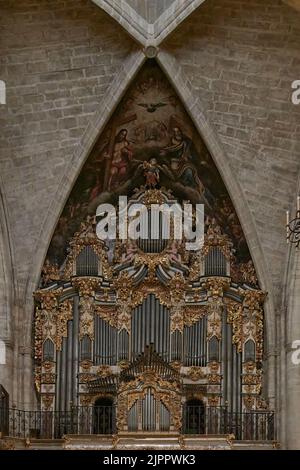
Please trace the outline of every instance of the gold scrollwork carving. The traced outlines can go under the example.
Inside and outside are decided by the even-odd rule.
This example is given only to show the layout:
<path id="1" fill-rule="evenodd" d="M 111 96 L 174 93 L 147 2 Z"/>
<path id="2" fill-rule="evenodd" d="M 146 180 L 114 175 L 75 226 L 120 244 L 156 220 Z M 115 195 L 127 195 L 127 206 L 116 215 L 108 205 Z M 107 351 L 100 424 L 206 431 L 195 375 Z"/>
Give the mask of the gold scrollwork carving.
<path id="1" fill-rule="evenodd" d="M 54 400 L 54 395 L 52 394 L 43 394 L 41 400 L 42 398 L 42 403 L 43 409 L 47 411 L 51 409 L 49 408 L 52 408 Z"/>
<path id="2" fill-rule="evenodd" d="M 98 278 L 90 277 L 76 277 L 72 279 L 72 283 L 77 290 L 78 290 L 80 295 L 83 296 L 94 296 L 97 288 L 100 284 L 100 282 Z"/>
<path id="3" fill-rule="evenodd" d="M 180 430 L 182 421 L 181 396 L 178 383 L 173 382 L 169 382 L 163 379 L 153 371 L 146 371 L 133 381 L 129 382 L 125 382 L 121 384 L 118 393 L 117 427 L 119 431 L 125 430 L 127 423 L 128 412 L 135 402 L 139 399 L 143 398 L 147 392 L 150 387 L 155 399 L 162 402 L 170 412 L 171 420 L 171 424 L 174 428 L 174 430 Z"/>
<path id="4" fill-rule="evenodd" d="M 94 363 L 90 360 L 82 360 L 80 363 L 80 368 L 82 368 L 82 370 L 86 371 L 90 371 L 91 368 L 93 364 Z"/>
<path id="5" fill-rule="evenodd" d="M 55 341 L 56 347 L 58 351 L 61 350 L 62 344 L 62 339 L 63 337 L 67 337 L 67 327 L 68 321 L 72 319 L 73 315 L 73 304 L 71 300 L 65 300 L 59 307 L 56 318 L 56 336 Z"/>
<path id="6" fill-rule="evenodd" d="M 198 321 L 203 317 L 206 315 L 208 309 L 206 305 L 185 305 L 184 308 L 184 325 L 189 327 L 191 326 Z"/>
<path id="7" fill-rule="evenodd" d="M 221 227 L 216 223 L 215 219 L 212 219 L 210 224 L 207 229 L 204 239 L 204 243 L 203 247 L 201 251 L 203 256 L 208 254 L 212 247 L 218 247 L 225 257 L 226 259 L 230 260 L 232 253 L 232 249 L 233 245 L 231 240 L 226 234 L 222 234 Z"/>
<path id="8" fill-rule="evenodd" d="M 222 376 L 219 374 L 208 374 L 207 377 L 208 383 L 211 384 L 220 384 L 221 382 Z"/>
<path id="9" fill-rule="evenodd" d="M 207 290 L 210 297 L 223 297 L 224 292 L 229 288 L 230 284 L 230 280 L 229 278 L 219 277 L 211 277 L 206 279 L 203 285 Z"/>
<path id="10" fill-rule="evenodd" d="M 92 342 L 94 338 L 94 298 L 88 295 L 84 295 L 84 296 L 80 298 L 79 304 L 80 320 L 79 336 L 81 340 L 86 334 Z"/>
<path id="11" fill-rule="evenodd" d="M 47 372 L 42 374 L 41 375 L 41 383 L 47 384 L 51 384 L 55 383 L 56 379 L 56 375 L 55 373 Z"/>
<path id="12" fill-rule="evenodd" d="M 219 406 L 220 402 L 220 398 L 217 396 L 209 396 L 208 399 L 208 405 L 211 407 L 215 407 Z"/>
<path id="13" fill-rule="evenodd" d="M 111 367 L 107 365 L 101 365 L 103 366 L 99 366 L 96 370 L 96 375 L 103 378 L 111 376 L 113 372 L 112 371 Z"/>
<path id="14" fill-rule="evenodd" d="M 245 395 L 243 399 L 244 405 L 247 410 L 250 410 L 254 408 L 255 402 L 255 397 L 251 395 Z"/>
<path id="15" fill-rule="evenodd" d="M 236 346 L 238 352 L 242 352 L 243 338 L 243 310 L 241 304 L 230 300 L 228 300 L 227 304 L 227 322 L 231 324 L 233 332 L 232 341 Z"/>
<path id="16" fill-rule="evenodd" d="M 109 323 L 111 327 L 118 327 L 118 320 L 117 309 L 115 306 L 99 305 L 95 305 L 94 309 L 95 313 L 105 321 Z"/>
<path id="17" fill-rule="evenodd" d="M 197 381 L 206 377 L 206 375 L 202 368 L 201 367 L 193 366 L 189 368 L 186 373 L 187 377 L 191 379 L 193 381 Z"/>

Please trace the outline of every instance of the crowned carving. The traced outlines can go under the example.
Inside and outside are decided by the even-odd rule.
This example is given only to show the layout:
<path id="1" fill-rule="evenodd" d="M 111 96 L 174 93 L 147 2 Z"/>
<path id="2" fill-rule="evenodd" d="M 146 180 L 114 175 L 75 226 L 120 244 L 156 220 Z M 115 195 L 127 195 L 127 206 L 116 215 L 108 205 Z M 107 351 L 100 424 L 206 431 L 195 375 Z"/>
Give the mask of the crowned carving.
<path id="1" fill-rule="evenodd" d="M 226 234 L 222 234 L 221 227 L 217 223 L 215 218 L 212 218 L 208 226 L 207 231 L 204 238 L 204 244 L 201 252 L 203 256 L 208 254 L 211 248 L 217 246 L 225 256 L 227 260 L 230 260 L 232 252 L 233 245 L 230 239 Z"/>
<path id="2" fill-rule="evenodd" d="M 77 256 L 81 253 L 85 246 L 90 246 L 98 256 L 101 263 L 104 277 L 111 277 L 112 273 L 107 257 L 107 250 L 104 241 L 99 239 L 96 234 L 96 216 L 87 216 L 86 221 L 81 223 L 79 231 L 75 233 L 69 244 L 70 250 L 66 260 L 66 264 L 63 277 L 66 280 L 70 279 L 75 274 L 75 265 Z"/>
<path id="3" fill-rule="evenodd" d="M 150 189 L 145 191 L 144 192 L 142 198 L 142 203 L 148 207 L 151 207 L 152 204 L 156 204 L 160 205 L 164 203 L 165 202 L 165 198 L 161 189 Z M 170 191 L 169 193 L 169 197 L 171 195 Z"/>

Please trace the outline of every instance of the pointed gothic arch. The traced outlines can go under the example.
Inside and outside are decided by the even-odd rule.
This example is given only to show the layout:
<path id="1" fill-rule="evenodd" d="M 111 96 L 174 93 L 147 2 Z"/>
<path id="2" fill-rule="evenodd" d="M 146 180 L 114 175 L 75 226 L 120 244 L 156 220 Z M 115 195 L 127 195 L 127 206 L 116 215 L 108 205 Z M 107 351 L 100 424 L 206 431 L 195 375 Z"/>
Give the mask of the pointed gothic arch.
<path id="1" fill-rule="evenodd" d="M 112 366 L 118 366 L 118 334 L 123 328 L 130 334 L 135 333 L 131 323 L 132 309 L 141 304 L 141 312 L 136 313 L 139 321 L 143 310 L 147 313 L 147 303 L 141 302 L 149 293 L 157 295 L 164 308 L 172 308 L 172 320 L 169 330 L 166 322 L 148 315 L 152 330 L 158 335 L 157 352 L 161 354 L 160 342 L 164 331 L 176 350 L 188 351 L 187 356 L 192 358 L 201 337 L 201 347 L 197 349 L 197 361 L 184 362 L 182 367 L 189 367 L 193 377 L 200 377 L 195 368 L 210 367 L 213 381 L 219 382 L 219 363 L 213 358 L 207 360 L 206 341 L 216 336 L 217 340 L 223 337 L 222 362 L 228 344 L 229 365 L 226 369 L 226 387 L 222 393 L 222 403 L 230 394 L 230 384 L 237 381 L 235 396 L 230 405 L 232 410 L 259 406 L 259 399 L 247 395 L 240 378 L 247 372 L 242 360 L 243 343 L 250 334 L 245 323 L 240 334 L 235 334 L 239 319 L 247 317 L 241 311 L 251 311 L 257 323 L 253 325 L 258 351 L 255 373 L 259 374 L 262 358 L 262 304 L 265 294 L 260 291 L 246 240 L 226 186 L 202 137 L 158 63 L 149 59 L 131 83 L 99 137 L 79 173 L 55 229 L 42 273 L 41 289 L 34 294 L 37 302 L 36 317 L 36 331 L 48 329 L 55 344 L 57 363 L 53 365 L 62 377 L 68 363 L 80 364 L 83 381 L 94 375 L 96 366 L 103 370 L 105 381 L 96 385 L 116 392 L 119 386 L 111 370 Z M 172 242 L 172 237 L 162 252 L 155 250 L 149 253 L 131 246 L 130 242 L 106 244 L 96 237 L 96 208 L 101 203 L 118 205 L 118 196 L 129 196 L 129 206 L 140 200 L 149 205 L 156 201 L 201 203 L 205 205 L 205 223 L 207 227 L 203 251 L 195 258 Z M 78 256 L 87 247 L 93 247 L 107 269 L 87 275 L 72 268 Z M 98 344 L 100 336 L 108 351 L 109 361 L 97 361 L 98 348 L 84 361 L 78 357 L 78 338 L 88 337 L 91 343 Z M 70 372 L 65 380 L 60 381 L 61 391 L 51 405 L 62 411 L 74 393 L 74 373 Z M 181 306 L 179 311 L 174 310 L 186 294 L 188 282 L 196 289 L 198 282 L 200 299 L 212 298 L 212 303 Z M 217 248 L 217 256 L 210 260 L 210 264 L 222 264 L 222 270 L 205 272 L 205 257 Z M 135 334 L 133 340 L 128 342 L 129 350 L 128 361 L 135 361 L 132 351 L 142 352 L 143 348 L 131 346 L 142 337 Z M 207 404 L 221 404 L 220 398 L 207 395 Z M 224 309 L 222 315 L 216 297 L 224 298 Z M 86 379 L 83 370 L 85 365 L 93 368 Z M 36 346 L 37 356 L 43 370 L 38 340 Z M 160 359 L 168 363 L 173 353 Z M 36 380 L 40 384 L 39 370 L 36 366 Z M 106 328 L 100 328 L 96 321 L 106 324 Z M 43 406 L 48 406 L 43 395 Z M 219 141 L 211 139 L 216 147 Z M 110 297 L 113 304 L 107 303 Z"/>
<path id="2" fill-rule="evenodd" d="M 250 212 L 248 206 L 242 204 L 244 200 L 243 194 L 235 180 L 229 167 L 226 167 L 226 156 L 218 139 L 205 117 L 205 111 L 202 110 L 198 100 L 194 99 L 193 90 L 189 88 L 189 83 L 182 74 L 182 72 L 177 70 L 177 74 L 174 73 L 173 78 L 170 82 L 175 89 L 193 120 L 194 124 L 200 135 L 204 138 L 205 144 L 210 151 L 210 154 L 219 169 L 221 175 L 233 202 L 238 209 L 237 211 L 243 227 L 246 227 L 245 235 L 254 260 L 258 266 L 258 277 L 260 278 L 262 286 L 269 285 L 268 278 L 265 273 L 263 258 Z M 98 122 L 102 123 L 101 130 L 103 132 L 104 126 L 116 105 L 106 114 L 98 112 L 95 116 L 95 123 L 90 125 L 85 135 L 82 140 L 82 143 L 77 153 L 81 158 L 77 163 L 76 176 L 78 176 L 82 167 L 89 154 L 83 146 L 89 142 L 88 148 L 89 152 L 99 135 L 96 128 Z M 165 53 L 161 53 L 159 62 L 169 77 L 176 64 L 170 63 L 168 58 Z M 144 61 L 142 54 L 137 53 L 133 61 L 131 60 L 131 69 L 132 79 Z M 274 323 L 270 329 L 267 325 L 268 343 L 270 347 L 274 342 Z M 67 198 L 67 188 L 60 190 L 59 199 L 65 203 Z M 271 300 L 267 304 L 267 324 L 272 323 L 271 317 L 268 313 L 274 309 L 270 309 Z M 118 94 L 121 98 L 128 83 L 122 83 L 122 92 Z M 49 234 L 51 224 L 49 220 L 45 222 Z M 65 181 L 70 180 L 70 175 L 64 175 Z M 115 91 L 119 81 L 115 82 L 113 90 Z M 70 172 L 75 176 L 75 168 Z M 53 225 L 50 232 L 53 233 Z M 45 254 L 45 245 L 43 248 Z M 115 99 L 112 103 L 116 103 Z M 40 261 L 36 264 L 40 265 Z M 59 211 L 61 212 L 62 206 Z"/>

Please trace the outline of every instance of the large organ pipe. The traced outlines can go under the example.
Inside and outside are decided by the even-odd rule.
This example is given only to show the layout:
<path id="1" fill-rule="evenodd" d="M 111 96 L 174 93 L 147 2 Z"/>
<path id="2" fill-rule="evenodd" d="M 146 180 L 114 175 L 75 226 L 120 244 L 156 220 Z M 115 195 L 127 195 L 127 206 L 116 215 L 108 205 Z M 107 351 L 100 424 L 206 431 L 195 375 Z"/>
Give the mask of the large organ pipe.
<path id="1" fill-rule="evenodd" d="M 241 369 L 242 365 L 241 354 L 237 351 L 237 347 L 232 342 L 232 325 L 227 323 L 225 311 L 224 311 L 222 325 L 222 341 L 221 345 L 222 355 L 222 373 L 223 377 L 222 388 L 223 391 L 222 396 L 222 403 L 224 404 L 227 402 L 230 411 L 240 411 L 241 407 Z"/>
<path id="2" fill-rule="evenodd" d="M 241 384 L 242 376 L 241 378 L 242 370 L 242 356 L 240 352 L 238 355 L 237 374 L 237 411 L 240 412 L 241 410 Z"/>
<path id="3" fill-rule="evenodd" d="M 228 371 L 227 390 L 226 394 L 229 405 L 229 408 L 232 409 L 231 390 L 232 392 L 232 381 L 233 377 L 232 370 L 233 366 L 232 347 L 232 328 L 230 324 L 227 324 L 227 351 Z"/>
<path id="4" fill-rule="evenodd" d="M 164 306 L 160 305 L 158 300 L 156 299 L 155 298 L 155 303 L 156 311 L 160 311 L 158 317 L 156 314 L 156 321 L 158 324 L 156 328 L 156 332 L 158 330 L 158 352 L 164 359 L 164 353 L 165 353 L 164 349 L 168 346 L 164 343 L 164 329 L 165 313 Z"/>
<path id="5" fill-rule="evenodd" d="M 60 408 L 63 412 L 66 408 L 65 394 L 66 386 L 66 374 L 67 354 L 67 338 L 63 338 L 62 341 L 62 352 L 61 356 L 62 356 L 60 372 L 61 377 L 60 398 Z"/>
<path id="6" fill-rule="evenodd" d="M 199 343 L 199 364 L 197 365 L 202 366 L 203 366 L 203 335 L 204 325 L 202 317 L 199 323 Z"/>
<path id="7" fill-rule="evenodd" d="M 206 366 L 206 350 L 207 346 L 206 341 L 206 319 L 201 319 L 191 326 L 184 328 L 183 339 L 183 344 L 184 364 L 187 366 Z"/>
<path id="8" fill-rule="evenodd" d="M 55 403 L 55 410 L 58 411 L 60 410 L 60 396 L 61 376 L 61 351 L 57 351 L 56 354 L 56 384 Z"/>
<path id="9" fill-rule="evenodd" d="M 223 312 L 222 317 L 222 338 L 221 342 L 222 360 L 222 370 L 223 382 L 222 386 L 223 390 L 222 397 L 223 405 L 225 405 L 227 398 L 226 394 L 227 392 L 227 376 L 228 374 L 227 369 L 228 371 L 227 362 L 227 347 L 226 349 L 227 341 L 227 327 L 226 314 L 227 313 Z"/>
<path id="10" fill-rule="evenodd" d="M 200 361 L 199 354 L 200 356 L 199 349 L 200 344 L 199 337 L 199 332 L 201 325 L 201 319 L 200 321 L 196 323 L 195 327 L 196 333 L 195 338 L 195 342 L 194 349 L 196 353 L 196 366 L 198 366 L 200 365 Z"/>
<path id="11" fill-rule="evenodd" d="M 96 365 L 103 364 L 107 364 L 112 365 L 116 363 L 117 358 L 117 354 L 118 334 L 116 328 L 112 327 L 108 322 L 97 316 L 95 318 L 95 330 L 94 353 L 94 362 Z"/>
<path id="12" fill-rule="evenodd" d="M 144 352 L 146 346 L 152 344 L 153 342 L 156 352 L 166 359 L 170 356 L 170 317 L 169 310 L 160 303 L 152 293 L 140 305 L 133 310 L 131 322 L 131 345 L 133 357 L 135 357 Z"/>
<path id="13" fill-rule="evenodd" d="M 73 321 L 68 321 L 67 330 L 67 367 L 65 372 L 66 372 L 67 379 L 66 384 L 66 410 L 70 410 L 70 404 L 72 397 L 72 366 L 73 358 L 72 341 L 72 337 Z"/>
<path id="14" fill-rule="evenodd" d="M 71 398 L 74 405 L 78 404 L 77 403 L 78 381 L 78 374 L 79 352 L 79 313 L 78 306 L 79 300 L 76 296 L 73 303 L 73 339 L 72 337 L 73 345 L 73 352 L 72 375 L 72 393 Z"/>
<path id="15" fill-rule="evenodd" d="M 232 358 L 233 362 L 232 367 L 232 380 L 231 395 L 232 411 L 236 411 L 236 383 L 237 363 L 237 357 L 236 346 L 234 345 L 231 346 L 232 350 Z"/>

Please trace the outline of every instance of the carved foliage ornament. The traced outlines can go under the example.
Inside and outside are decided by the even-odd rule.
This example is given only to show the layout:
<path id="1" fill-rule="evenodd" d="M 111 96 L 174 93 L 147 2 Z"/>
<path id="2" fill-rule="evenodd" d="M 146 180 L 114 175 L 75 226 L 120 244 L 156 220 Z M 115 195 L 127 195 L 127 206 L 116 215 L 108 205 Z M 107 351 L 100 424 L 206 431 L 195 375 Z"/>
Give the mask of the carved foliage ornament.
<path id="1" fill-rule="evenodd" d="M 68 321 L 72 319 L 73 315 L 73 305 L 71 300 L 65 300 L 60 306 L 57 313 L 56 326 L 56 336 L 55 341 L 56 347 L 58 351 L 61 350 L 62 344 L 62 339 L 63 337 L 67 337 L 67 327 Z"/>
<path id="2" fill-rule="evenodd" d="M 81 340 L 86 334 L 92 342 L 94 338 L 94 298 L 90 296 L 85 294 L 84 296 L 80 297 L 79 305 L 80 319 L 79 336 Z"/>
<path id="3" fill-rule="evenodd" d="M 185 305 L 183 310 L 184 314 L 184 325 L 189 327 L 193 325 L 193 324 L 197 322 L 207 314 L 208 308 L 206 305 Z"/>
<path id="4" fill-rule="evenodd" d="M 203 285 L 207 290 L 210 297 L 223 297 L 223 293 L 230 287 L 230 280 L 229 278 L 219 277 L 211 277 L 206 279 Z"/>
<path id="5" fill-rule="evenodd" d="M 95 305 L 94 308 L 95 314 L 96 314 L 105 321 L 109 323 L 111 327 L 118 327 L 118 320 L 117 309 L 115 306 L 103 305 Z"/>
<path id="6" fill-rule="evenodd" d="M 197 381 L 206 377 L 206 375 L 202 368 L 201 367 L 193 366 L 189 368 L 186 373 L 187 377 L 196 382 Z"/>
<path id="7" fill-rule="evenodd" d="M 233 335 L 232 339 L 233 343 L 237 346 L 237 351 L 240 352 L 242 351 L 243 341 L 243 312 L 241 304 L 230 300 L 227 300 L 227 322 L 232 325 Z"/>

